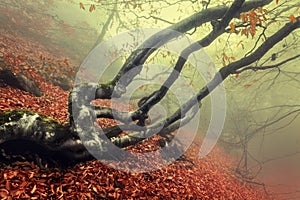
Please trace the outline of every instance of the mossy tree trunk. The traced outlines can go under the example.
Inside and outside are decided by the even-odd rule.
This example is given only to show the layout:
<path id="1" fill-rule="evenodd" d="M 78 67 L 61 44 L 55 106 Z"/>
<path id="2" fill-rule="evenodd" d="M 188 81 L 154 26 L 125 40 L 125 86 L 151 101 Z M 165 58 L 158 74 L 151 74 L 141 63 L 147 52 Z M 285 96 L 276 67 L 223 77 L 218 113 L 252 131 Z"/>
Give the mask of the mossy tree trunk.
<path id="1" fill-rule="evenodd" d="M 82 161 L 89 160 L 93 158 L 88 152 L 82 144 L 77 134 L 71 130 L 69 125 L 63 125 L 56 121 L 33 112 L 22 110 L 15 110 L 11 111 L 7 111 L 0 114 L 0 146 L 1 152 L 0 156 L 2 163 L 9 163 L 13 161 L 19 161 L 26 160 L 33 161 L 42 166 L 46 164 L 53 166 L 59 166 L 59 167 L 71 165 Z"/>

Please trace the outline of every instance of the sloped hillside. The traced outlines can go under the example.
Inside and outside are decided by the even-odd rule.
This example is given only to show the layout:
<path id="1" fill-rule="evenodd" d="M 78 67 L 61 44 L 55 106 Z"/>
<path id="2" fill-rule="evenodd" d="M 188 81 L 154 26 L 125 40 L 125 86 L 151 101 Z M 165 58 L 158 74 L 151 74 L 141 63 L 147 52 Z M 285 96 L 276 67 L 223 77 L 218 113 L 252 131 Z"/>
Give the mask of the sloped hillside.
<path id="1" fill-rule="evenodd" d="M 57 169 L 41 169 L 32 163 L 14 163 L 0 170 L 0 198 L 5 199 L 129 199 L 244 199 L 272 199 L 263 190 L 263 188 L 243 182 L 235 176 L 233 161 L 217 147 L 209 156 L 199 160 L 197 157 L 201 140 L 200 135 L 187 151 L 186 156 L 188 160 L 177 161 L 167 167 L 157 171 L 139 174 L 130 174 L 110 168 L 98 161 L 92 161 L 80 164 L 62 171 Z M 4 68 L 9 68 L 15 73 L 24 73 L 38 84 L 43 94 L 40 98 L 21 90 L 2 84 L 0 88 L 0 112 L 15 109 L 28 109 L 46 115 L 67 124 L 67 100 L 68 92 L 50 83 L 50 79 L 46 79 L 44 75 L 49 74 L 54 77 L 73 77 L 75 68 L 68 59 L 52 55 L 36 42 L 6 33 L 0 32 L 0 58 Z M 131 148 L 132 151 L 142 152 L 157 148 L 157 142 L 155 138 Z"/>

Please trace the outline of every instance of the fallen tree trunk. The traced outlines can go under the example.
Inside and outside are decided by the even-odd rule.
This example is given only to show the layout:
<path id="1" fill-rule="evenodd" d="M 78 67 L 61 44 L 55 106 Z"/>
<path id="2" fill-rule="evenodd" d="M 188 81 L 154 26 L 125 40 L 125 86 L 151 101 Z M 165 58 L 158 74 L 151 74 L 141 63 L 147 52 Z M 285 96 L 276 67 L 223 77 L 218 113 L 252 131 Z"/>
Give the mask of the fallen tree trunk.
<path id="1" fill-rule="evenodd" d="M 12 87 L 28 92 L 33 94 L 38 97 L 42 96 L 42 93 L 40 89 L 34 81 L 26 77 L 26 76 L 21 73 L 13 73 L 11 70 L 7 69 L 3 69 L 5 70 L 0 70 L 0 82 L 2 82 Z"/>
<path id="2" fill-rule="evenodd" d="M 68 125 L 63 125 L 56 121 L 33 112 L 20 110 L 15 110 L 9 111 L 0 114 L 0 148 L 1 152 L 0 159 L 3 163 L 10 163 L 14 161 L 33 161 L 41 167 L 47 165 L 53 167 L 64 167 L 76 164 L 77 163 L 93 159 L 93 158 L 82 144 L 76 132 L 72 131 Z"/>

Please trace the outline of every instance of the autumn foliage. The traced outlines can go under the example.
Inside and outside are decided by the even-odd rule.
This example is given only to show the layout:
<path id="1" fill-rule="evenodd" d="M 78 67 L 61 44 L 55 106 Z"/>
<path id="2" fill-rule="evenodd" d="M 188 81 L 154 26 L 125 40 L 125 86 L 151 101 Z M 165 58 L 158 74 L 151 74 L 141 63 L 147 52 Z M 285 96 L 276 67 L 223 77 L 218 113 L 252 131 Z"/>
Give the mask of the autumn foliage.
<path id="1" fill-rule="evenodd" d="M 178 161 L 160 170 L 152 172 L 139 174 L 130 174 L 110 168 L 98 161 L 93 161 L 79 164 L 71 168 L 62 171 L 57 169 L 41 169 L 31 163 L 15 163 L 0 170 L 0 198 L 5 199 L 127 199 L 242 199 L 263 199 L 272 198 L 264 192 L 262 187 L 251 185 L 237 178 L 234 172 L 234 161 L 216 147 L 213 152 L 203 159 L 198 159 L 198 154 L 202 139 L 198 135 L 186 154 L 189 161 Z M 65 58 L 57 58 L 46 51 L 40 45 L 17 36 L 14 36 L 1 32 L 0 58 L 11 65 L 15 73 L 25 73 L 36 81 L 44 94 L 42 97 L 36 97 L 28 93 L 3 85 L 0 89 L 0 111 L 15 109 L 27 109 L 43 114 L 65 123 L 67 122 L 67 92 L 43 79 L 43 73 L 52 73 L 57 76 L 71 72 L 69 60 Z M 157 148 L 157 141 L 155 138 L 131 148 L 131 150 L 140 152 L 147 151 Z"/>

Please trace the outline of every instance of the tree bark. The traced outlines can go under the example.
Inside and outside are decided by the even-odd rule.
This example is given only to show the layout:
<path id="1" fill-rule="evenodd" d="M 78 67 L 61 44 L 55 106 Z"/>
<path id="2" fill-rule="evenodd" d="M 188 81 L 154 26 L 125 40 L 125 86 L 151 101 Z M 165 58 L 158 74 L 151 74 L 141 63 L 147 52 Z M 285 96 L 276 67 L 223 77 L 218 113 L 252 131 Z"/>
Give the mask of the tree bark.
<path id="1" fill-rule="evenodd" d="M 63 125 L 56 121 L 42 115 L 28 111 L 18 110 L 11 111 L 8 111 L 0 114 L 0 147 L 1 151 L 0 160 L 4 163 L 8 163 L 19 160 L 31 160 L 42 166 L 47 165 L 57 167 L 63 167 L 76 164 L 76 163 L 93 159 L 93 158 L 81 143 L 80 139 L 75 132 L 71 131 L 69 125 Z"/>
<path id="2" fill-rule="evenodd" d="M 6 69 L 0 71 L 0 83 L 1 81 L 4 83 L 12 87 L 28 92 L 38 97 L 42 96 L 42 92 L 41 91 L 34 81 L 28 78 L 24 75 L 21 73 L 14 73 L 10 70 Z"/>

